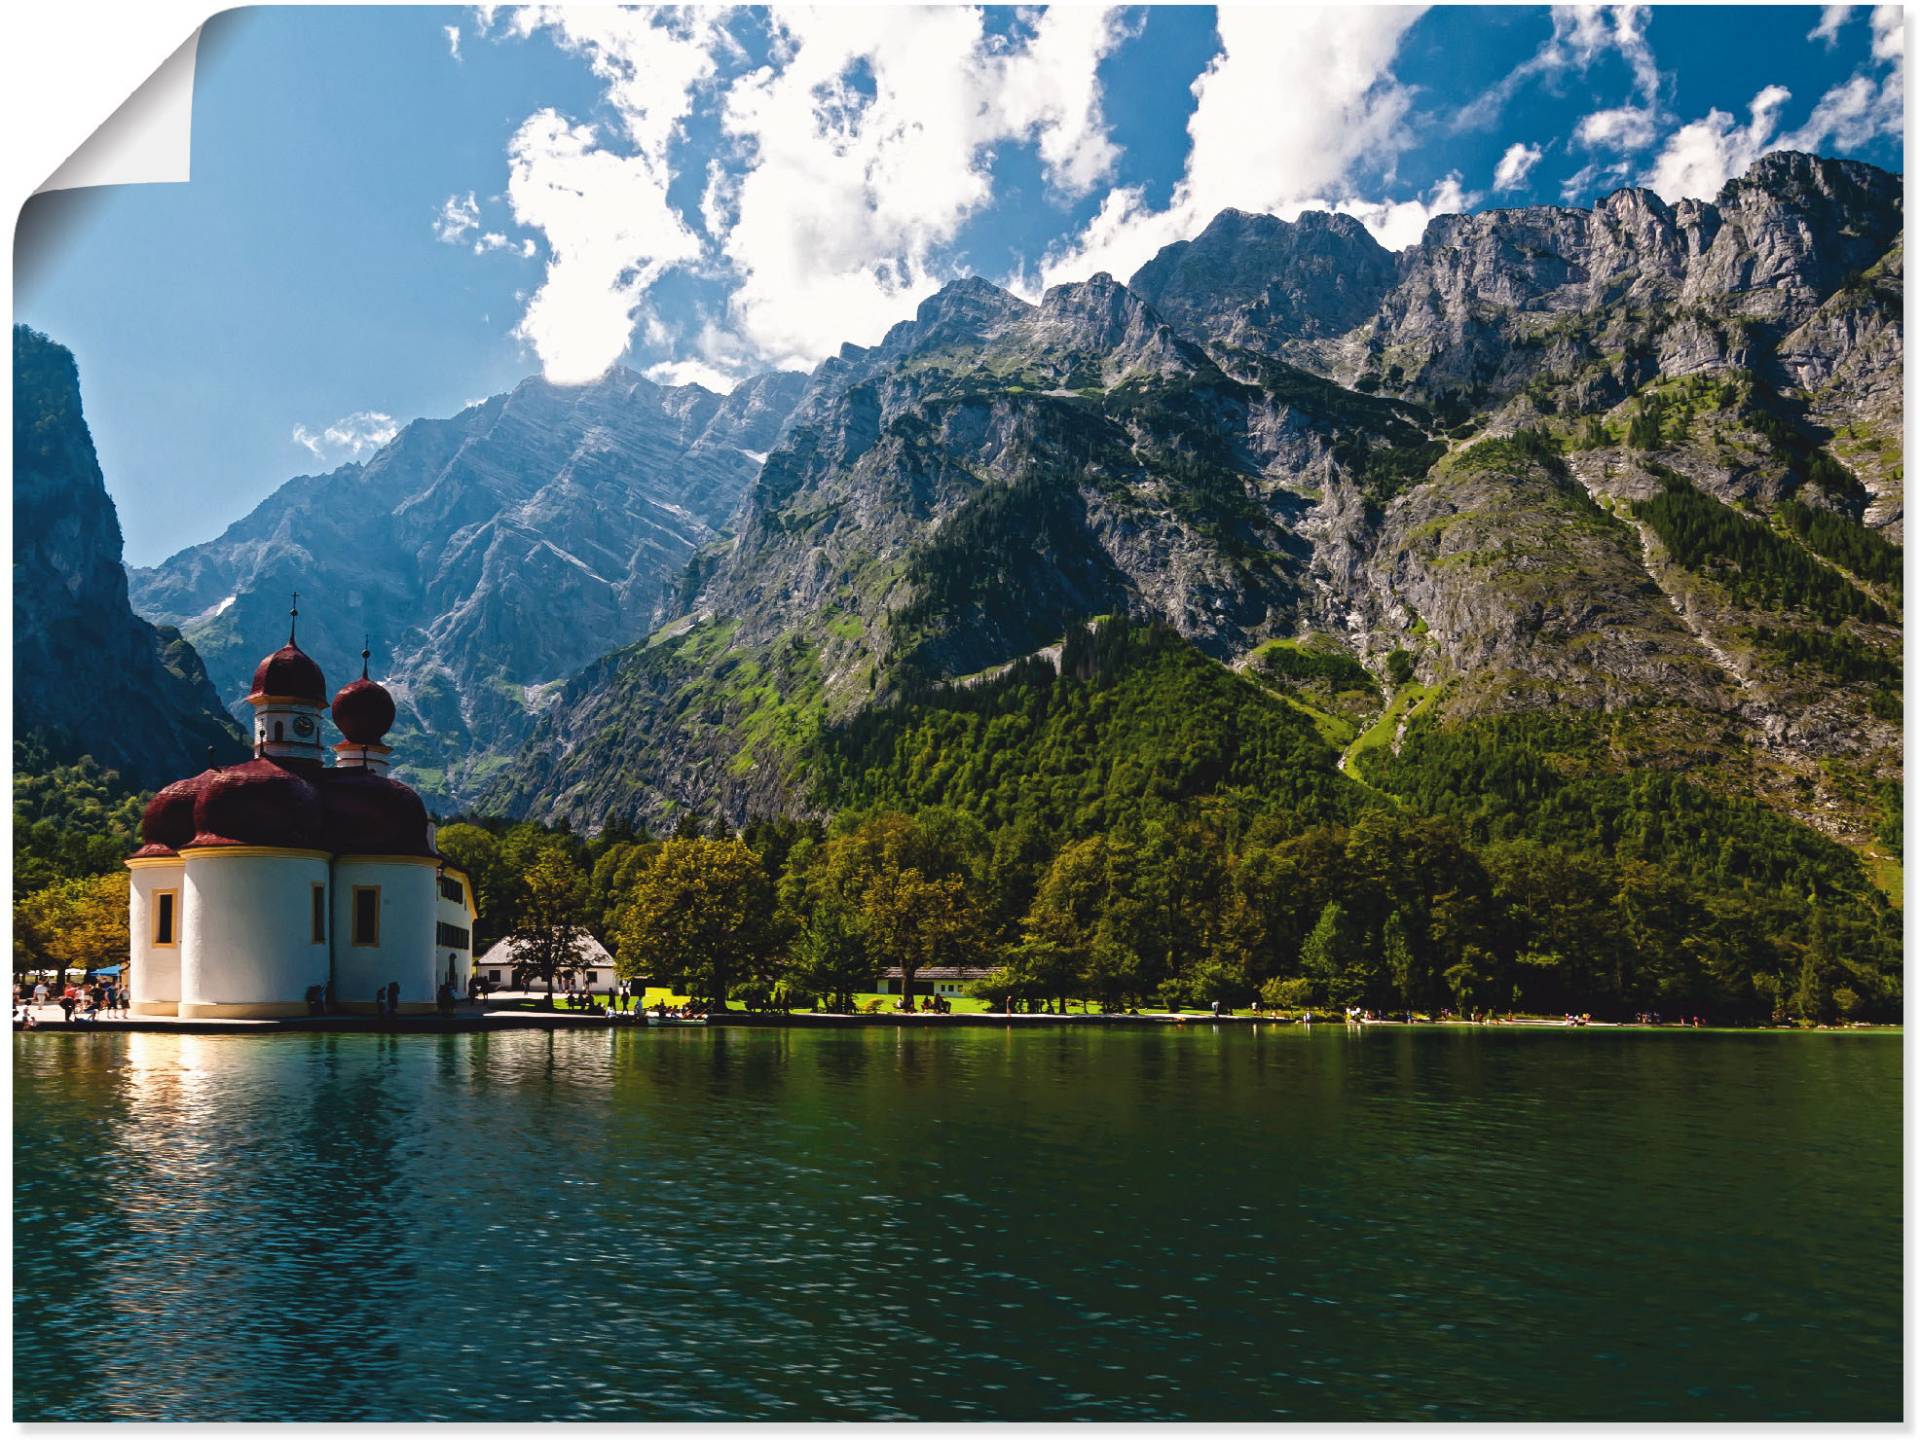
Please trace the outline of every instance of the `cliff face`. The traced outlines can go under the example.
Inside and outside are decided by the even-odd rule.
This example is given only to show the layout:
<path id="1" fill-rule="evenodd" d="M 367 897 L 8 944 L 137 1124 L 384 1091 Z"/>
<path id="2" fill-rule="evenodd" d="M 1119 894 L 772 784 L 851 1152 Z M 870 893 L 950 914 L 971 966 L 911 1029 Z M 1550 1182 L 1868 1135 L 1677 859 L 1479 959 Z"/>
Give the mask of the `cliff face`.
<path id="1" fill-rule="evenodd" d="M 21 325 L 13 331 L 14 397 L 14 714 L 17 733 L 42 736 L 56 761 L 90 754 L 140 788 L 155 787 L 204 768 L 209 746 L 224 762 L 243 758 L 243 734 L 225 713 L 197 655 L 175 629 L 153 626 L 132 613 L 122 561 L 122 535 L 83 413 L 77 367 L 71 352 Z"/>
<path id="2" fill-rule="evenodd" d="M 849 347 L 811 376 L 779 446 L 746 492 L 734 536 L 700 554 L 678 590 L 680 615 L 644 642 L 601 659 L 566 686 L 489 803 L 578 822 L 808 808 L 812 747 L 842 717 L 930 682 L 962 679 L 1046 647 L 1090 616 L 1120 611 L 1165 622 L 1216 660 L 1248 668 L 1272 646 L 1303 642 L 1345 650 L 1380 681 L 1378 713 L 1316 721 L 1354 746 L 1392 743 L 1410 721 L 1555 707 L 1632 717 L 1632 763 L 1681 764 L 1844 837 L 1860 833 L 1871 786 L 1899 774 L 1897 537 L 1900 511 L 1900 180 L 1864 165 L 1774 154 L 1707 205 L 1623 190 L 1587 211 L 1544 208 L 1444 218 L 1397 258 L 1343 218 L 1226 215 L 1122 285 L 1105 276 L 1052 290 L 1034 307 L 977 279 L 948 287 L 871 350 Z M 1660 503 L 1673 483 L 1698 499 Z"/>
<path id="3" fill-rule="evenodd" d="M 401 774 L 443 806 L 460 802 L 478 776 L 503 763 L 559 682 L 601 654 L 647 632 L 669 584 L 695 550 L 723 527 L 801 390 L 799 375 L 763 375 L 724 398 L 698 387 L 664 388 L 619 370 L 591 386 L 562 389 L 534 379 L 446 420 L 417 420 L 366 463 L 291 480 L 222 536 L 132 575 L 133 601 L 143 612 L 178 625 L 201 650 L 224 700 L 239 703 L 258 657 L 277 645 L 290 591 L 302 594 L 302 639 L 331 677 L 347 677 L 368 634 L 400 711 L 394 738 Z"/>
<path id="4" fill-rule="evenodd" d="M 1332 217 L 1308 215 L 1293 223 L 1225 215 L 1188 246 L 1171 246 L 1131 282 L 1206 345 L 1259 349 L 1365 391 L 1419 399 L 1449 417 L 1488 412 L 1503 425 L 1609 409 L 1656 380 L 1731 369 L 1754 369 L 1771 387 L 1809 391 L 1816 423 L 1842 437 L 1872 498 L 1867 520 L 1897 536 L 1902 506 L 1898 467 L 1876 461 L 1878 446 L 1900 444 L 1885 397 L 1900 388 L 1902 181 L 1868 165 L 1777 151 L 1725 186 L 1715 201 L 1668 204 L 1647 190 L 1618 190 L 1589 210 L 1537 207 L 1436 218 L 1417 246 L 1389 258 L 1355 225 L 1341 230 L 1333 253 Z M 1320 311 L 1275 304 L 1274 296 L 1321 295 Z"/>

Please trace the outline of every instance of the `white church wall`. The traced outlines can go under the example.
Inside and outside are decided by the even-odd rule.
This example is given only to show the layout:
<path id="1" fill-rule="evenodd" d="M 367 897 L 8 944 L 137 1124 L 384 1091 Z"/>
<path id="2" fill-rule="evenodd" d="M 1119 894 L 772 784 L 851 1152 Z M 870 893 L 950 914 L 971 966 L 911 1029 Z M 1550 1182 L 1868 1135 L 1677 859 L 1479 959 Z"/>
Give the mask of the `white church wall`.
<path id="1" fill-rule="evenodd" d="M 473 969 L 472 938 L 474 919 L 465 899 L 467 881 L 458 875 L 444 875 L 436 879 L 436 973 L 440 979 L 445 979 L 451 965 L 456 993 L 463 998 Z M 454 945 L 441 936 L 441 927 L 447 927 L 449 932 L 458 932 L 466 937 L 466 945 Z M 457 900 L 447 897 L 446 887 L 460 887 L 462 898 Z"/>
<path id="2" fill-rule="evenodd" d="M 305 1013 L 307 988 L 328 978 L 328 947 L 325 939 L 315 942 L 312 931 L 312 888 L 329 882 L 328 861 L 322 853 L 248 846 L 191 851 L 185 854 L 179 1014 L 183 1018 L 261 1018 Z"/>
<path id="3" fill-rule="evenodd" d="M 127 979 L 131 987 L 133 1013 L 144 1015 L 176 1015 L 180 992 L 182 902 L 185 894 L 183 861 L 156 857 L 130 863 L 129 929 L 130 949 Z M 169 891 L 174 897 L 172 944 L 156 944 L 156 895 Z"/>
<path id="4" fill-rule="evenodd" d="M 445 971 L 445 956 L 435 946 L 437 911 L 437 863 L 423 858 L 343 856 L 333 861 L 334 991 L 338 1007 L 351 1012 L 371 1013 L 377 990 L 391 982 L 399 983 L 401 1013 L 428 1013 L 436 1008 L 437 986 Z M 355 890 L 370 887 L 378 889 L 378 926 L 372 943 L 355 943 L 354 921 Z"/>

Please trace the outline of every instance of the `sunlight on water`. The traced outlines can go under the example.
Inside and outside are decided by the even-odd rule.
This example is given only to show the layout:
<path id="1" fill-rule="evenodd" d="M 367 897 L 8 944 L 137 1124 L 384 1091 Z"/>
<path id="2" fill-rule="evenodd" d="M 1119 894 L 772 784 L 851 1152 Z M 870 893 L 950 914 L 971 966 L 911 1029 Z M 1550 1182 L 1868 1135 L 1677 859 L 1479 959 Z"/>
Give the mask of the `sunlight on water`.
<path id="1" fill-rule="evenodd" d="M 1900 1415 L 1900 1042 L 1877 1036 L 1216 1032 L 752 1031 L 421 1036 L 20 1035 L 16 1040 L 16 1419 L 1359 1418 L 1895 1419 Z"/>

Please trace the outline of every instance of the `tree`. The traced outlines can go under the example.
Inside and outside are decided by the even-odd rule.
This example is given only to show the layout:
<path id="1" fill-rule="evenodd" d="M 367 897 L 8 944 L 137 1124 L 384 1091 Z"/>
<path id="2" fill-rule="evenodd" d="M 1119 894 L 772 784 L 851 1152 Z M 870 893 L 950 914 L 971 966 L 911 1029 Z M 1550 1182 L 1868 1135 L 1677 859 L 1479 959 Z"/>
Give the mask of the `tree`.
<path id="1" fill-rule="evenodd" d="M 1629 422 L 1627 444 L 1632 448 L 1640 450 L 1656 450 L 1662 446 L 1662 422 L 1664 406 L 1661 398 L 1657 395 L 1650 395 L 1644 399 L 1641 405 Z"/>
<path id="2" fill-rule="evenodd" d="M 609 936 L 617 931 L 622 909 L 631 895 L 636 878 L 651 860 L 658 847 L 657 842 L 622 839 L 608 843 L 594 861 L 588 885 L 588 923 L 598 935 Z"/>
<path id="3" fill-rule="evenodd" d="M 854 992 L 871 983 L 874 972 L 865 936 L 857 914 L 845 902 L 830 896 L 812 910 L 793 938 L 787 979 L 791 988 L 826 999 L 833 1010 L 851 1011 Z"/>
<path id="4" fill-rule="evenodd" d="M 1077 947 L 1064 947 L 1047 940 L 1029 939 L 1014 947 L 995 974 L 1005 978 L 999 993 L 1052 1001 L 1058 1013 L 1065 1014 L 1067 997 L 1078 987 L 1084 976 L 1083 951 Z"/>
<path id="5" fill-rule="evenodd" d="M 617 963 L 623 977 L 685 977 L 693 997 L 723 1011 L 734 983 L 767 967 L 773 902 L 773 887 L 757 856 L 742 840 L 677 837 L 661 843 L 650 862 L 637 876 L 615 933 Z"/>
<path id="6" fill-rule="evenodd" d="M 1138 953 L 1113 935 L 1103 922 L 1091 945 L 1083 980 L 1088 989 L 1099 996 L 1104 1011 L 1117 1011 L 1126 1000 L 1138 997 L 1145 992 L 1145 965 Z"/>
<path id="7" fill-rule="evenodd" d="M 948 963 L 964 963 L 977 951 L 980 941 L 979 916 L 961 880 L 956 877 L 930 878 L 911 867 L 903 869 L 886 864 L 865 876 L 859 898 L 865 932 L 872 938 L 874 949 L 883 957 L 892 959 L 902 970 L 903 1009 L 914 1010 L 914 979 L 919 970 L 944 958 Z"/>
<path id="8" fill-rule="evenodd" d="M 1344 907 L 1338 901 L 1329 901 L 1322 910 L 1318 920 L 1301 947 L 1300 968 L 1325 1003 L 1344 1007 L 1354 1003 L 1364 991 L 1358 977 L 1360 950 Z"/>
<path id="9" fill-rule="evenodd" d="M 17 738 L 14 746 L 13 877 L 16 896 L 42 889 L 57 880 L 120 871 L 122 858 L 139 845 L 138 830 L 147 795 L 136 795 L 119 775 L 84 755 L 70 765 L 54 765 L 45 747 L 30 737 Z"/>
<path id="10" fill-rule="evenodd" d="M 1423 987 L 1424 978 L 1408 937 L 1405 923 L 1399 911 L 1395 910 L 1389 916 L 1382 933 L 1382 954 L 1389 979 L 1401 1004 L 1410 1011 L 1415 1003 L 1417 991 Z"/>
<path id="11" fill-rule="evenodd" d="M 975 897 L 985 888 L 982 878 L 990 854 L 979 822 L 937 808 L 913 816 L 883 811 L 830 838 L 821 848 L 809 879 L 810 897 L 816 906 L 831 896 L 847 904 L 857 916 L 874 965 L 897 964 L 903 973 L 903 1008 L 913 1009 L 913 981 L 918 970 L 935 962 L 962 963 L 977 954 L 985 942 L 984 909 Z"/>
<path id="12" fill-rule="evenodd" d="M 1027 939 L 1021 948 L 1031 958 L 1046 957 L 1037 967 L 1053 975 L 1070 972 L 1075 980 L 1091 969 L 1092 950 L 1103 918 L 1109 887 L 1107 838 L 1095 836 L 1064 846 L 1044 873 L 1022 925 Z M 1012 975 L 1026 974 L 1037 968 L 1033 962 L 1009 965 Z"/>
<path id="13" fill-rule="evenodd" d="M 586 876 L 569 848 L 557 841 L 541 848 L 520 879 L 520 899 L 512 920 L 510 936 L 515 945 L 516 963 L 545 980 L 548 1008 L 552 1008 L 556 973 L 579 965 L 586 957 L 589 934 L 584 925 L 587 894 Z"/>
<path id="14" fill-rule="evenodd" d="M 1245 965 L 1236 959 L 1216 954 L 1203 959 L 1192 969 L 1185 987 L 1194 1001 L 1204 1006 L 1218 1001 L 1230 1007 L 1248 1003 L 1259 991 L 1249 980 Z"/>
<path id="15" fill-rule="evenodd" d="M 15 904 L 14 949 L 16 969 L 86 969 L 125 961 L 129 953 L 129 875 L 123 868 L 116 873 L 79 877 L 60 881 L 21 897 Z"/>

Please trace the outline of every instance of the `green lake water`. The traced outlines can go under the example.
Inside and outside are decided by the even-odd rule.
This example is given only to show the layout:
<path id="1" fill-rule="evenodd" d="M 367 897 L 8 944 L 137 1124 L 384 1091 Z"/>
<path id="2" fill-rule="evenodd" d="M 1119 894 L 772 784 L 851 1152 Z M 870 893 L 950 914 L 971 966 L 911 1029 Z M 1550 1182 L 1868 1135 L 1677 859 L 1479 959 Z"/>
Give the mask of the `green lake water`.
<path id="1" fill-rule="evenodd" d="M 23 1035 L 15 1038 L 14 1418 L 248 1420 L 843 1418 L 1898 1420 L 1902 1415 L 1901 1040 L 1888 1035 L 1278 1030 L 756 1030 L 424 1036 Z"/>

